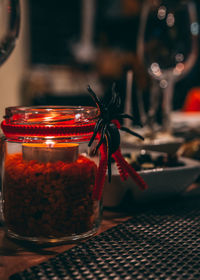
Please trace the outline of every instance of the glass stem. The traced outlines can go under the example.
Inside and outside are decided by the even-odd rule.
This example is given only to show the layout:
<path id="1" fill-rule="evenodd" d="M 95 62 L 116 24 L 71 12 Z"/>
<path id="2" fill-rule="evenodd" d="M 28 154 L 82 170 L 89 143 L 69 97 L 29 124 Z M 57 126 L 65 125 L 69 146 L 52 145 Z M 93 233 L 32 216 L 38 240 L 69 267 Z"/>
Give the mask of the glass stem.
<path id="1" fill-rule="evenodd" d="M 126 90 L 125 107 L 124 112 L 127 114 L 132 115 L 132 97 L 133 81 L 133 77 L 134 75 L 133 70 L 128 70 L 126 74 Z M 130 128 L 132 127 L 132 120 L 128 119 L 124 119 L 124 126 Z"/>
<path id="2" fill-rule="evenodd" d="M 171 117 L 172 105 L 172 101 L 173 93 L 174 83 L 173 79 L 170 79 L 169 78 L 167 87 L 164 89 L 163 90 L 163 95 L 162 110 L 163 114 L 162 115 L 162 121 L 163 131 L 171 134 L 172 129 L 171 124 Z"/>
<path id="3" fill-rule="evenodd" d="M 155 133 L 155 126 L 157 122 L 156 117 L 157 112 L 159 103 L 160 87 L 158 83 L 158 81 L 153 80 L 152 83 L 150 94 L 150 104 L 148 114 L 148 125 L 150 129 L 151 129 L 153 134 Z"/>

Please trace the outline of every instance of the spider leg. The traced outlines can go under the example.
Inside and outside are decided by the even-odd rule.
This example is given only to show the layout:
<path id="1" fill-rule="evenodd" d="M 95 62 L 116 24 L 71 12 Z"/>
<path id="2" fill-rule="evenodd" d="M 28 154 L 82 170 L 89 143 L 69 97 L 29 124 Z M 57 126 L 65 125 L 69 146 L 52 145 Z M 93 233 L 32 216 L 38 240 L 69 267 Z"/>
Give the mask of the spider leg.
<path id="1" fill-rule="evenodd" d="M 116 91 L 114 90 L 115 86 L 115 83 L 113 83 L 112 88 L 112 96 L 110 102 L 108 104 L 108 109 L 109 107 L 110 106 L 115 103 L 115 102 L 117 95 Z"/>
<path id="2" fill-rule="evenodd" d="M 111 138 L 109 131 L 107 131 L 106 134 L 107 147 L 108 155 L 107 163 L 108 169 L 108 180 L 109 184 L 111 181 L 112 171 L 111 162 L 112 164 L 111 160 L 112 158 L 111 147 L 112 143 Z"/>
<path id="3" fill-rule="evenodd" d="M 113 119 L 116 119 L 120 121 L 126 118 L 131 119 L 133 122 L 135 120 L 134 117 L 131 116 L 127 114 L 121 114 L 115 113 L 117 114 L 113 114 Z"/>
<path id="4" fill-rule="evenodd" d="M 107 108 L 108 108 L 110 115 L 112 116 L 116 114 L 115 112 L 118 110 L 121 103 L 120 102 L 120 97 L 118 93 L 116 92 L 115 87 L 116 89 L 116 85 L 117 84 L 113 83 L 112 88 L 112 97 L 109 103 Z"/>
<path id="5" fill-rule="evenodd" d="M 105 135 L 108 125 L 109 124 L 105 124 L 103 128 L 102 129 L 101 133 L 101 137 L 95 149 L 95 154 L 101 145 L 104 139 Z"/>
<path id="6" fill-rule="evenodd" d="M 133 120 L 134 122 L 135 118 L 133 116 L 123 113 L 121 114 L 120 115 L 119 113 L 118 118 L 124 119 L 122 118 L 127 118 Z"/>
<path id="7" fill-rule="evenodd" d="M 124 131 L 131 134 L 132 135 L 137 137 L 143 140 L 144 140 L 143 136 L 142 136 L 139 134 L 125 127 L 120 127 L 120 130 Z"/>
<path id="8" fill-rule="evenodd" d="M 115 110 L 120 108 L 121 104 L 121 99 L 119 94 L 116 90 L 116 83 L 113 83 L 112 88 L 112 95 L 116 96 L 115 97 L 112 105 L 113 106 Z"/>
<path id="9" fill-rule="evenodd" d="M 88 91 L 96 104 L 100 111 L 101 114 L 104 110 L 104 107 L 102 102 L 100 100 L 96 95 L 89 85 L 88 84 L 87 90 L 88 88 Z"/>
<path id="10" fill-rule="evenodd" d="M 123 113 L 121 114 L 117 114 L 119 115 L 114 116 L 114 118 L 121 120 L 125 118 L 132 119 L 130 120 L 135 121 L 135 118 L 133 116 Z M 138 126 L 142 127 L 143 126 L 140 122 L 138 125 Z"/>
<path id="11" fill-rule="evenodd" d="M 96 136 L 103 121 L 102 119 L 99 119 L 96 124 L 94 130 L 93 134 L 88 144 L 89 148 L 91 146 Z"/>

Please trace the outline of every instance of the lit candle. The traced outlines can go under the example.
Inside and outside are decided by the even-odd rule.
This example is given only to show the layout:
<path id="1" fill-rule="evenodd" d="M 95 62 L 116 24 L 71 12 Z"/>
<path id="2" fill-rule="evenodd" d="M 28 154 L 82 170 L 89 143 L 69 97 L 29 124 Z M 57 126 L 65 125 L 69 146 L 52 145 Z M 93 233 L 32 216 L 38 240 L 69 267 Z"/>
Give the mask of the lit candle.
<path id="1" fill-rule="evenodd" d="M 28 161 L 32 160 L 36 160 L 36 161 L 45 163 L 50 162 L 62 161 L 65 162 L 73 162 L 77 160 L 78 156 L 78 147 L 79 145 L 75 143 L 56 143 L 52 141 L 47 141 L 44 143 L 26 143 L 22 145 L 22 151 L 23 159 Z"/>

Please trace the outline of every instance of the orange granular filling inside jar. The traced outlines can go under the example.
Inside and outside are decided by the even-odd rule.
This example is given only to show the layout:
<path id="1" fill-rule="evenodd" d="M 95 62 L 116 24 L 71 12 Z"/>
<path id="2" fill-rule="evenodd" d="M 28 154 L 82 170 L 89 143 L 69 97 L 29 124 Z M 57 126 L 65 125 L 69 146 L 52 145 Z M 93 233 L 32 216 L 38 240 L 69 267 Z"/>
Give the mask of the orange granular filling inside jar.
<path id="1" fill-rule="evenodd" d="M 52 163 L 41 163 L 34 161 L 24 161 L 21 154 L 17 154 L 7 155 L 5 163 L 3 195 L 4 203 L 3 207 L 5 223 L 8 229 L 17 234 L 28 237 L 39 237 L 52 238 L 75 234 L 80 234 L 88 231 L 92 229 L 97 218 L 97 204 L 92 198 L 92 193 L 96 177 L 97 167 L 95 163 L 86 157 L 79 155 L 78 159 L 74 162 L 70 163 L 59 161 Z"/>

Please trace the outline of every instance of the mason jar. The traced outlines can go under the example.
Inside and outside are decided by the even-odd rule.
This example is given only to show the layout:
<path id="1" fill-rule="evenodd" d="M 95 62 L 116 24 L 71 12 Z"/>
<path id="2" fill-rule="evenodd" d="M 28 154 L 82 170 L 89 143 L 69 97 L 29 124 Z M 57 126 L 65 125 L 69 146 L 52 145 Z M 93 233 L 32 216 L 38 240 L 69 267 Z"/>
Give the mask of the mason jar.
<path id="1" fill-rule="evenodd" d="M 96 232 L 100 224 L 102 211 L 101 202 L 93 197 L 93 193 L 99 162 L 99 155 L 93 152 L 95 143 L 88 149 L 88 143 L 93 134 L 94 127 L 98 116 L 98 108 L 90 107 L 46 106 L 36 106 L 34 107 L 7 107 L 4 119 L 1 125 L 4 135 L 2 169 L 2 203 L 3 223 L 8 236 L 18 239 L 40 243 L 52 243 L 77 240 L 91 236 Z"/>

